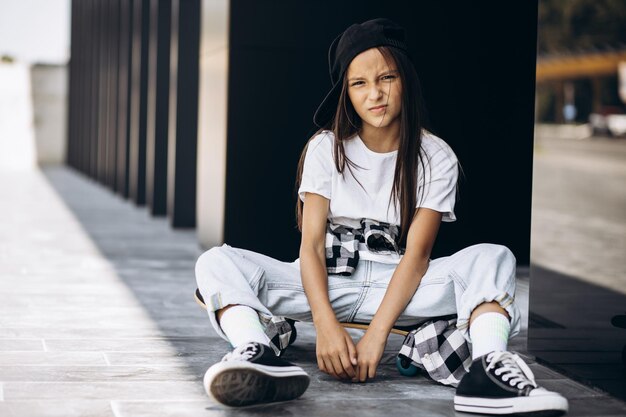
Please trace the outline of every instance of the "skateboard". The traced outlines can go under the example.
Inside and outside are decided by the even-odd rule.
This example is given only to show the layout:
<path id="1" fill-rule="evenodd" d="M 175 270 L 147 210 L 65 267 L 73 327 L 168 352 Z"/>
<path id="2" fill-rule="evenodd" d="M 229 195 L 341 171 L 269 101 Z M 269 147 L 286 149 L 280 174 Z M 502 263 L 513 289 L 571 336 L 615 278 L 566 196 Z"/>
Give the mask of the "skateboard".
<path id="1" fill-rule="evenodd" d="M 611 322 L 613 326 L 619 328 L 626 329 L 626 315 L 617 315 L 613 317 L 612 316 Z M 622 349 L 622 368 L 624 373 L 626 373 L 626 345 L 624 345 Z"/>
<path id="2" fill-rule="evenodd" d="M 396 366 L 401 374 L 405 376 L 414 376 L 418 374 L 420 370 L 419 368 L 412 364 L 412 362 L 408 357 L 399 354 L 396 358 Z M 417 326 L 397 326 L 392 328 L 391 333 L 406 337 L 409 332 L 417 328 Z M 369 323 L 345 322 L 339 322 L 345 328 L 361 330 L 365 331 L 369 328 Z M 199 304 L 204 310 L 208 309 L 199 289 L 195 289 L 194 298 L 197 304 Z"/>

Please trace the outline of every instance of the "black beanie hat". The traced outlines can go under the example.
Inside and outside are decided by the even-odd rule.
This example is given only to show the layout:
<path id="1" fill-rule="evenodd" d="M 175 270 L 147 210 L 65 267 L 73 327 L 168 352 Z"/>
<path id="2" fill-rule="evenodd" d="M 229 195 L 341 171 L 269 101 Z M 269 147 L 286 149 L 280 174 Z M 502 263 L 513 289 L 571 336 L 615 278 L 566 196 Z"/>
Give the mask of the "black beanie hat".
<path id="1" fill-rule="evenodd" d="M 332 41 L 328 54 L 329 69 L 332 85 L 331 89 L 317 109 L 313 118 L 315 124 L 319 127 L 325 126 L 334 116 L 342 86 L 341 82 L 344 74 L 352 60 L 360 53 L 374 47 L 381 46 L 390 46 L 395 47 L 407 54 L 407 48 L 405 42 L 405 29 L 398 24 L 386 18 L 378 18 L 359 24 L 353 24 Z"/>

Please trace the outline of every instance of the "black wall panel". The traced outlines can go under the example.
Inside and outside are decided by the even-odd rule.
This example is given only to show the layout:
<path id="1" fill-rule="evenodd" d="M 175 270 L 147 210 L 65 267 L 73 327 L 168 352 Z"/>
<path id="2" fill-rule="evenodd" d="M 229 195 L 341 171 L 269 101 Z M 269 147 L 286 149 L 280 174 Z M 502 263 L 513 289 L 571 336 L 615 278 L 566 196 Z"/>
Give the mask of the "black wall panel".
<path id="1" fill-rule="evenodd" d="M 119 0 L 120 5 L 119 14 L 119 31 L 118 70 L 117 117 L 116 145 L 115 184 L 115 191 L 124 197 L 128 197 L 128 148 L 130 125 L 128 114 L 129 106 L 132 59 L 131 41 L 133 14 L 132 0 Z"/>
<path id="2" fill-rule="evenodd" d="M 83 0 L 72 2 L 70 76 L 69 88 L 68 143 L 66 158 L 68 164 L 138 205 L 147 204 L 152 215 L 169 214 L 175 227 L 195 227 L 197 126 L 200 18 L 200 0 Z M 173 45 L 175 53 L 170 59 L 170 49 Z"/>
<path id="3" fill-rule="evenodd" d="M 170 86 L 168 150 L 167 212 L 173 227 L 181 228 L 194 227 L 196 220 L 196 174 L 198 106 L 199 49 L 200 29 L 200 0 L 172 0 L 170 67 Z"/>
<path id="4" fill-rule="evenodd" d="M 150 30 L 148 54 L 148 73 L 146 151 L 146 201 L 153 215 L 166 215 L 167 178 L 167 154 L 170 56 L 171 0 L 150 0 Z"/>
<path id="5" fill-rule="evenodd" d="M 129 104 L 130 130 L 129 137 L 129 197 L 138 205 L 145 205 L 146 141 L 147 91 L 147 86 L 149 22 L 150 15 L 149 2 L 145 0 L 133 0 L 133 6 L 132 57 L 131 94 Z"/>
<path id="6" fill-rule="evenodd" d="M 375 1 L 312 2 L 233 0 L 231 4 L 226 205 L 225 242 L 285 260 L 294 260 L 298 255 L 300 236 L 295 225 L 295 176 L 298 158 L 306 141 L 315 130 L 312 120 L 313 113 L 330 87 L 326 50 L 333 39 L 350 24 L 378 17 L 391 18 L 406 27 L 411 52 L 421 80 L 432 131 L 448 142 L 456 152 L 465 173 L 460 182 L 460 198 L 456 204 L 457 223 L 443 224 L 432 255 L 442 256 L 475 243 L 488 242 L 504 244 L 513 250 L 520 265 L 529 261 L 537 1 L 495 5 L 488 3 L 455 3 L 454 7 L 436 2 L 399 1 L 383 9 Z"/>

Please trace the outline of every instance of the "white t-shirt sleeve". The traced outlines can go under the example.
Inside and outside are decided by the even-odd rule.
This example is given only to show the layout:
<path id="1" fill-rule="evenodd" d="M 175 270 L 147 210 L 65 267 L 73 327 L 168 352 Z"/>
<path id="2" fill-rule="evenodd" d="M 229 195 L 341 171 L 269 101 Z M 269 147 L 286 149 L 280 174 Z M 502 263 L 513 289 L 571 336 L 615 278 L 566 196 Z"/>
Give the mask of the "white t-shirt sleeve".
<path id="1" fill-rule="evenodd" d="M 331 138 L 322 132 L 310 141 L 307 148 L 303 169 L 301 183 L 298 190 L 298 194 L 301 201 L 304 201 L 306 192 L 318 194 L 330 200 L 331 199 L 333 162 L 332 151 L 332 143 Z"/>
<path id="2" fill-rule="evenodd" d="M 424 196 L 421 195 L 421 190 L 418 189 L 417 198 L 418 203 L 416 207 L 426 207 L 443 213 L 442 221 L 447 222 L 452 222 L 457 220 L 454 211 L 458 174 L 458 161 L 456 156 L 450 148 L 438 148 L 431 157 L 430 166 L 430 170 L 428 161 L 425 160 L 425 167 Z M 418 187 L 422 187 L 421 176 L 418 180 Z"/>

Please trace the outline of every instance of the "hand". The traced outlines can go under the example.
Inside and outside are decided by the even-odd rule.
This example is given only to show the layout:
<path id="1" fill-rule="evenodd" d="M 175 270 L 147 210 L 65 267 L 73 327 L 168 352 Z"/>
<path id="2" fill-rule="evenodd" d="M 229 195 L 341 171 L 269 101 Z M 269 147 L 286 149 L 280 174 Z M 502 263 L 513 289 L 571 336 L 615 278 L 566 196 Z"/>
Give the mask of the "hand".
<path id="1" fill-rule="evenodd" d="M 376 375 L 376 369 L 384 352 L 387 340 L 388 339 L 373 335 L 367 330 L 365 334 L 361 339 L 356 346 L 357 355 L 358 359 L 357 364 L 357 376 L 351 380 L 354 382 L 366 382 L 368 378 L 373 379 Z"/>
<path id="2" fill-rule="evenodd" d="M 316 325 L 317 340 L 316 343 L 316 354 L 319 369 L 324 372 L 338 379 L 352 379 L 356 377 L 356 369 L 357 361 L 356 348 L 351 337 L 345 329 L 336 320 Z"/>

